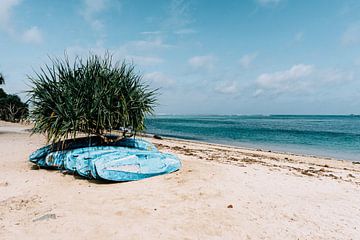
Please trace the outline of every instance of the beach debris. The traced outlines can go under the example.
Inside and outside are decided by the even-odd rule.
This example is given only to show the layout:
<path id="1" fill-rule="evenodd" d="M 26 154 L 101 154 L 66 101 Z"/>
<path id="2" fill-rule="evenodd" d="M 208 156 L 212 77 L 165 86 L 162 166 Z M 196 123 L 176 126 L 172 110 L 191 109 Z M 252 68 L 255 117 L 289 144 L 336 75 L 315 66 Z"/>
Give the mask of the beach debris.
<path id="1" fill-rule="evenodd" d="M 55 219 L 57 218 L 56 214 L 46 214 L 42 216 L 33 220 L 33 222 L 42 221 L 51 219 Z"/>
<path id="2" fill-rule="evenodd" d="M 353 164 L 360 164 L 360 161 L 355 161 L 353 162 L 351 163 Z"/>
<path id="3" fill-rule="evenodd" d="M 2 182 L 0 182 L 0 186 L 1 186 L 5 187 L 9 185 L 10 184 L 6 181 Z"/>
<path id="4" fill-rule="evenodd" d="M 341 180 L 341 177 L 339 177 L 331 173 L 326 176 L 328 176 L 333 178 L 334 179 L 339 179 L 340 178 Z"/>
<path id="5" fill-rule="evenodd" d="M 228 208 L 233 208 L 233 205 L 231 204 L 226 207 Z"/>
<path id="6" fill-rule="evenodd" d="M 40 168 L 40 166 L 36 165 L 32 165 L 30 169 L 33 170 L 39 170 Z"/>
<path id="7" fill-rule="evenodd" d="M 177 151 L 185 150 L 183 148 L 178 146 L 175 146 L 171 148 L 174 150 Z"/>
<path id="8" fill-rule="evenodd" d="M 304 169 L 306 170 L 301 170 L 301 173 L 308 176 L 316 176 L 309 170 Z"/>
<path id="9" fill-rule="evenodd" d="M 155 134 L 154 136 L 153 134 L 153 138 L 161 140 L 164 139 L 159 135 Z"/>

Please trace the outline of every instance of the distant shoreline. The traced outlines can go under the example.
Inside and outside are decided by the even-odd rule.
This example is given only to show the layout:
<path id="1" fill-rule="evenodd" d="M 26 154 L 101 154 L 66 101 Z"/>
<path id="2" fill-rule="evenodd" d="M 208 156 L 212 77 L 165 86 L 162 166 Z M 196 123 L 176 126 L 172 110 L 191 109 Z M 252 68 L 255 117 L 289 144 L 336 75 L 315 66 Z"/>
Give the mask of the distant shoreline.
<path id="1" fill-rule="evenodd" d="M 278 115 L 264 116 L 254 115 L 250 116 L 224 115 L 220 116 L 210 115 L 207 116 L 203 115 L 184 116 L 175 115 L 171 116 L 160 116 L 146 119 L 147 133 L 155 133 L 166 137 L 207 142 L 243 148 L 260 149 L 267 151 L 286 152 L 294 153 L 300 155 L 315 156 L 338 159 L 345 159 L 351 161 L 360 161 L 360 117 L 351 115 Z"/>
<path id="2" fill-rule="evenodd" d="M 338 161 L 346 161 L 350 162 L 359 163 L 360 165 L 360 160 L 356 160 L 339 158 L 320 155 L 302 153 L 298 153 L 289 151 L 281 151 L 269 149 L 270 150 L 260 148 L 252 147 L 240 146 L 228 144 L 218 143 L 205 141 L 201 140 L 197 140 L 187 139 L 176 137 L 165 136 L 154 133 L 140 133 L 142 134 L 138 134 L 138 136 L 143 136 L 149 138 L 153 138 L 154 134 L 159 136 L 165 140 L 182 141 L 180 142 L 193 143 L 202 144 L 206 145 L 223 147 L 236 149 L 243 150 L 255 151 L 263 153 L 271 153 L 296 156 L 312 158 L 319 159 L 324 159 Z"/>

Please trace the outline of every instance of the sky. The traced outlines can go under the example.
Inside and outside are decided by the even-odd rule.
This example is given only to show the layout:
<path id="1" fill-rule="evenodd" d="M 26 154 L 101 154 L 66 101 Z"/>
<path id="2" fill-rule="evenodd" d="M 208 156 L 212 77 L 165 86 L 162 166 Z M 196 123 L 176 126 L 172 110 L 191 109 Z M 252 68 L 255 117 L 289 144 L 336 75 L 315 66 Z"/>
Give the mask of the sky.
<path id="1" fill-rule="evenodd" d="M 0 71 L 7 81 L 3 89 L 9 93 L 21 94 L 22 100 L 28 98 L 24 92 L 32 88 L 28 78 L 50 61 L 48 57 L 64 57 L 65 52 L 70 58 L 77 56 L 87 57 L 90 53 L 103 55 L 107 51 L 113 54 L 115 60 L 133 62 L 145 81 L 153 88 L 160 88 L 156 114 L 360 114 L 360 0 L 323 0 L 309 1 L 287 0 L 244 0 L 240 1 L 226 0 L 73 0 L 54 1 L 39 0 L 0 0 Z"/>

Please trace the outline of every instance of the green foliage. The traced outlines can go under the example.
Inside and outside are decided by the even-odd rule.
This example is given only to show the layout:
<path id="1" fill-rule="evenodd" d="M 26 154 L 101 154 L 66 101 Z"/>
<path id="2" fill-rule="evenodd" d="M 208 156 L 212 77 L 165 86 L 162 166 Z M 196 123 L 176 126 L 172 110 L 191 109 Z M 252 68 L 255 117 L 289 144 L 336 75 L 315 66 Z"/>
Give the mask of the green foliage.
<path id="1" fill-rule="evenodd" d="M 0 89 L 0 99 L 8 97 L 7 96 L 7 95 L 5 91 L 1 88 Z"/>
<path id="2" fill-rule="evenodd" d="M 5 82 L 3 75 L 0 73 L 0 85 L 4 84 Z"/>
<path id="3" fill-rule="evenodd" d="M 28 106 L 27 104 L 22 102 L 20 98 L 16 95 L 12 95 L 8 94 L 1 88 L 0 89 L 0 119 L 6 121 L 17 122 L 24 119 L 28 116 Z M 0 84 L 4 84 L 6 82 L 0 72 Z"/>
<path id="4" fill-rule="evenodd" d="M 46 66 L 33 76 L 29 77 L 33 85 L 30 102 L 32 107 L 32 117 L 35 122 L 33 133 L 46 133 L 49 141 L 57 141 L 65 138 L 74 137 L 80 132 L 90 134 L 100 135 L 112 130 L 124 127 L 139 131 L 144 130 L 144 119 L 146 114 L 151 114 L 156 100 L 156 90 L 150 90 L 148 86 L 142 82 L 142 76 L 136 73 L 133 65 L 126 64 L 125 62 L 113 64 L 111 55 L 107 54 L 103 57 L 92 55 L 86 59 L 76 58 L 72 64 L 66 56 L 64 60 L 58 59 L 52 60 L 52 64 Z"/>
<path id="5" fill-rule="evenodd" d="M 10 95 L 10 94 L 4 97 L 0 97 L 0 119 L 2 120 L 14 122 L 18 122 L 28 117 L 28 106 L 25 102 L 24 104 L 17 95 Z M 4 93 L 2 89 L 0 89 L 0 92 Z M 1 93 L 0 93 L 1 96 L 3 94 Z"/>

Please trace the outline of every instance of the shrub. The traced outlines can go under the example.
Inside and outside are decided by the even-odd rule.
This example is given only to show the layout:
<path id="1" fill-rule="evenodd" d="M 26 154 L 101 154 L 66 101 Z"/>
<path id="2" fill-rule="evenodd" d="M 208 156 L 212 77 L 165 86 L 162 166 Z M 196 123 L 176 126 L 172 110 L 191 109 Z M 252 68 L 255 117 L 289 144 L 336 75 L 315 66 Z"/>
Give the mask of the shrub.
<path id="1" fill-rule="evenodd" d="M 2 120 L 14 122 L 18 122 L 21 120 L 25 119 L 28 115 L 28 106 L 27 104 L 22 102 L 20 98 L 16 95 L 7 94 L 1 87 L 0 90 L 0 119 Z M 4 84 L 5 82 L 3 75 L 0 72 L 0 85 Z"/>
<path id="2" fill-rule="evenodd" d="M 51 60 L 52 64 L 40 69 L 40 71 L 29 77 L 34 88 L 30 91 L 31 116 L 34 121 L 33 133 L 47 133 L 48 140 L 53 142 L 70 137 L 75 138 L 78 133 L 82 132 L 91 135 L 101 135 L 109 131 L 124 128 L 130 128 L 137 132 L 144 129 L 144 119 L 147 114 L 151 114 L 156 100 L 156 90 L 151 90 L 142 80 L 142 76 L 135 72 L 134 65 L 119 61 L 114 64 L 111 55 L 107 54 L 103 57 L 92 55 L 84 60 L 78 57 L 71 63 L 68 58 Z"/>

